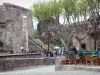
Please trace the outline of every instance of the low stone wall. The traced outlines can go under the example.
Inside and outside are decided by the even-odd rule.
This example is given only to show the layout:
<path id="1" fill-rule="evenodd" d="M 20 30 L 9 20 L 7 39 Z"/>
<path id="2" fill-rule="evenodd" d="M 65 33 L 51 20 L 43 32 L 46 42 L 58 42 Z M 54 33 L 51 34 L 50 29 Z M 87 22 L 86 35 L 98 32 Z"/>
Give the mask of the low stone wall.
<path id="1" fill-rule="evenodd" d="M 0 59 L 11 58 L 37 58 L 41 57 L 41 54 L 39 53 L 31 53 L 27 54 L 9 54 L 1 55 L 0 53 Z"/>
<path id="2" fill-rule="evenodd" d="M 55 59 L 49 58 L 7 58 L 5 59 L 0 59 L 0 71 L 12 70 L 25 67 L 29 67 L 43 65 L 54 65 L 55 63 Z"/>
<path id="3" fill-rule="evenodd" d="M 64 61 L 62 64 L 62 61 L 66 60 L 65 57 L 58 57 L 57 59 L 56 57 L 55 64 L 55 70 L 58 71 L 65 71 L 78 70 L 91 71 L 96 71 L 100 72 L 100 66 L 95 66 L 81 65 L 70 65 L 66 64 L 65 66 Z"/>
<path id="4" fill-rule="evenodd" d="M 95 71 L 100 72 L 100 66 L 93 66 L 81 65 L 62 65 L 62 71 L 77 70 L 81 70 L 88 71 Z"/>
<path id="5" fill-rule="evenodd" d="M 62 69 L 62 63 L 61 63 L 64 59 L 65 61 L 65 57 L 57 57 L 55 61 L 55 70 L 57 71 L 61 71 Z"/>

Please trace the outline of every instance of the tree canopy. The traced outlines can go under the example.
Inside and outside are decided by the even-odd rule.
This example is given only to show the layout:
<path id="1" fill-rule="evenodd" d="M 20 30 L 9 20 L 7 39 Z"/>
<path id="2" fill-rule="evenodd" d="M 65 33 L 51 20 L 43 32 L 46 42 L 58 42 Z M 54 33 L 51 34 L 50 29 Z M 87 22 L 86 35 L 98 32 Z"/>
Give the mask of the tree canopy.
<path id="1" fill-rule="evenodd" d="M 50 20 L 56 18 L 58 15 L 59 17 L 59 15 L 62 11 L 60 1 L 54 0 L 49 2 L 44 2 L 40 3 L 42 2 L 34 4 L 31 11 L 33 17 L 35 17 L 39 20 Z"/>
<path id="2" fill-rule="evenodd" d="M 39 22 L 38 29 L 42 29 L 42 27 L 45 28 L 45 27 L 51 25 L 49 24 L 48 23 L 48 22 L 52 24 L 53 25 L 59 24 L 57 23 L 53 24 L 55 23 L 51 21 L 59 22 L 59 15 L 62 13 L 64 13 L 65 19 L 64 17 L 65 21 L 64 22 L 66 23 L 63 23 L 67 25 L 65 26 L 68 28 L 64 28 L 67 30 L 65 31 L 68 31 L 70 35 L 75 35 L 76 39 L 80 40 L 84 39 L 85 35 L 86 36 L 88 29 L 86 25 L 86 29 L 87 28 L 86 32 L 82 31 L 85 33 L 83 37 L 79 38 L 81 37 L 78 37 L 78 33 L 80 33 L 79 28 L 76 26 L 79 25 L 77 26 L 81 25 L 80 22 L 84 24 L 88 21 L 86 20 L 89 19 L 92 14 L 92 17 L 95 13 L 95 15 L 99 15 L 100 7 L 100 0 L 51 0 L 53 1 L 45 2 L 46 1 L 34 4 L 31 10 L 32 16 L 36 18 L 37 18 L 37 19 Z M 60 34 L 58 35 L 63 35 L 59 33 L 61 33 L 61 31 L 59 31 L 59 27 L 58 25 L 58 29 L 56 25 L 55 30 L 56 32 Z M 77 28 L 75 32 L 76 34 L 76 35 L 71 33 L 73 33 L 73 27 L 76 27 Z M 62 32 L 64 30 L 63 28 Z M 39 31 L 43 32 L 40 30 L 39 30 Z M 67 39 L 69 39 L 68 37 Z"/>

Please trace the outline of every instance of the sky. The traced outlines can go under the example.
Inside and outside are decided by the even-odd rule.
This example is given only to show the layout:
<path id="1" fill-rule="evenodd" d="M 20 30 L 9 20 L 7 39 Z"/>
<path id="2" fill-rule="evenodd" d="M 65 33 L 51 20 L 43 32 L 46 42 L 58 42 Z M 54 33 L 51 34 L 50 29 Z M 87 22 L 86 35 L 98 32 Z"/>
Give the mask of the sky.
<path id="1" fill-rule="evenodd" d="M 32 5 L 35 3 L 41 2 L 40 1 L 44 2 L 42 1 L 52 1 L 50 0 L 0 0 L 0 5 L 2 5 L 4 3 L 9 3 L 21 6 L 25 8 L 31 9 L 29 8 L 33 6 Z M 37 28 L 38 21 L 34 20 L 33 21 L 34 29 L 38 29 Z M 62 18 L 60 18 L 60 22 L 62 23 Z"/>

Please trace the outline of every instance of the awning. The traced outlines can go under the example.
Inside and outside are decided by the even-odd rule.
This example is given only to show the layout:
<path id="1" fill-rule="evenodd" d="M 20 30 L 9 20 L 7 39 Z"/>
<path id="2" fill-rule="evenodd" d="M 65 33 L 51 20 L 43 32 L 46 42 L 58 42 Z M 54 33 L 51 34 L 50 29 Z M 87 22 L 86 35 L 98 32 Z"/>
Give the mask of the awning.
<path id="1" fill-rule="evenodd" d="M 59 50 L 61 48 L 59 47 L 54 47 L 53 50 Z"/>

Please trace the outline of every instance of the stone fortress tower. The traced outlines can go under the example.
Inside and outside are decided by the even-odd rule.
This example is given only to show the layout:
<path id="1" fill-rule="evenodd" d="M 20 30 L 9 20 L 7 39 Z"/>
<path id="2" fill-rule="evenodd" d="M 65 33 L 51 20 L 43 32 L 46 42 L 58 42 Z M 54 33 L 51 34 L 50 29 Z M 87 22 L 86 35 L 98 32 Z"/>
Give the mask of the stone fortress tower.
<path id="1" fill-rule="evenodd" d="M 32 18 L 30 14 L 30 10 L 19 6 L 7 3 L 4 3 L 4 4 L 0 6 L 0 48 L 2 48 L 0 51 L 1 53 L 2 51 L 2 50 L 6 52 L 7 52 L 11 51 L 12 53 L 17 54 L 21 53 L 21 49 L 20 49 L 22 46 L 26 49 L 28 50 L 37 49 L 37 48 L 34 43 L 30 41 L 29 43 L 29 38 L 32 38 L 33 34 L 33 27 Z"/>

